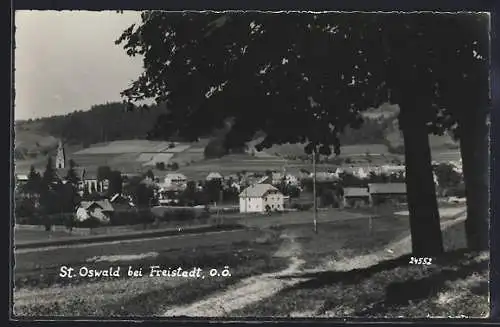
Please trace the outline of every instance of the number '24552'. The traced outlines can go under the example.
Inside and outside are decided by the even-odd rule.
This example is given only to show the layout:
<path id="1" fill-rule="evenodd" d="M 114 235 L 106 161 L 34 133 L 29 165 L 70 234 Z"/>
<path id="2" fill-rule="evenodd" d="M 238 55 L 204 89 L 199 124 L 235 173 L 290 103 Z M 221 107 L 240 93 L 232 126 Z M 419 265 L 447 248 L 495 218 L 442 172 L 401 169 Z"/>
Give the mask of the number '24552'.
<path id="1" fill-rule="evenodd" d="M 428 257 L 411 257 L 410 260 L 409 264 L 420 265 L 431 265 L 433 259 Z"/>

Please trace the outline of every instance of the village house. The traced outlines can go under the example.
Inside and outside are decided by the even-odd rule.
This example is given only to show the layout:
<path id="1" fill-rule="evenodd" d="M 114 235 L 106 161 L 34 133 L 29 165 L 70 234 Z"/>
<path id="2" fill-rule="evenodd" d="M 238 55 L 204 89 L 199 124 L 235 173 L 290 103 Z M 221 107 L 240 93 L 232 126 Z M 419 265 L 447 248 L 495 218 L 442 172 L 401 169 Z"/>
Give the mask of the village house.
<path id="1" fill-rule="evenodd" d="M 15 178 L 16 186 L 20 187 L 24 185 L 28 182 L 28 174 L 16 174 Z"/>
<path id="2" fill-rule="evenodd" d="M 240 203 L 240 212 L 243 213 L 258 212 L 262 213 L 272 211 L 283 211 L 284 207 L 284 195 L 275 187 L 269 184 L 254 184 L 243 190 L 239 195 Z"/>
<path id="3" fill-rule="evenodd" d="M 165 175 L 163 183 L 159 186 L 165 190 L 174 189 L 184 190 L 187 186 L 187 181 L 188 181 L 186 176 L 180 173 L 169 173 Z"/>
<path id="4" fill-rule="evenodd" d="M 357 208 L 367 206 L 371 204 L 371 196 L 367 188 L 363 187 L 345 187 L 344 190 L 344 207 Z"/>
<path id="5" fill-rule="evenodd" d="M 406 202 L 406 183 L 368 183 L 368 188 L 371 198 L 372 204 L 376 205 L 383 203 L 388 202 L 396 204 L 399 203 Z"/>
<path id="6" fill-rule="evenodd" d="M 286 183 L 286 175 L 282 174 L 284 173 L 277 172 L 273 172 L 271 175 L 271 181 L 272 185 L 277 185 L 283 182 L 284 180 Z"/>
<path id="7" fill-rule="evenodd" d="M 212 172 L 208 174 L 206 178 L 206 181 L 212 181 L 217 180 L 221 181 L 223 180 L 223 176 L 220 173 L 216 172 Z"/>
<path id="8" fill-rule="evenodd" d="M 271 177 L 271 181 L 272 185 L 277 185 L 282 183 L 283 181 L 285 184 L 294 185 L 298 185 L 299 183 L 299 179 L 295 176 L 291 174 L 277 172 L 273 172 Z"/>
<path id="9" fill-rule="evenodd" d="M 332 172 L 316 172 L 316 181 L 321 182 L 333 182 L 338 180 L 338 177 Z M 309 176 L 309 178 L 314 178 L 313 174 L 312 172 Z"/>
<path id="10" fill-rule="evenodd" d="M 334 174 L 338 176 L 343 173 L 347 174 L 352 175 L 358 178 L 363 179 L 368 177 L 370 173 L 370 169 L 367 167 L 356 167 L 351 165 L 350 167 L 341 168 L 337 168 L 337 169 Z"/>
<path id="11" fill-rule="evenodd" d="M 233 173 L 233 174 L 226 175 L 222 178 L 226 181 L 238 181 L 240 180 L 240 176 L 237 176 L 239 175 Z"/>
<path id="12" fill-rule="evenodd" d="M 159 193 L 158 194 L 158 202 L 160 206 L 175 205 L 179 203 L 179 199 L 182 192 L 182 191 L 174 189 L 166 189 L 168 190 L 161 189 Z"/>
<path id="13" fill-rule="evenodd" d="M 81 222 L 86 220 L 90 218 L 95 218 L 102 222 L 106 223 L 110 221 L 111 216 L 114 211 L 112 204 L 106 199 L 102 200 L 96 201 L 82 201 L 76 211 L 75 216 L 77 220 Z"/>
<path id="14" fill-rule="evenodd" d="M 80 178 L 79 190 L 82 192 L 86 189 L 90 194 L 94 191 L 100 193 L 106 192 L 108 190 L 109 186 L 109 180 L 105 179 L 106 180 L 98 180 L 97 173 L 95 172 L 87 172 L 84 169 Z"/>
<path id="15" fill-rule="evenodd" d="M 403 165 L 384 165 L 381 167 L 381 171 L 386 174 L 391 175 L 389 174 L 401 173 L 405 174 L 406 171 L 406 167 Z"/>

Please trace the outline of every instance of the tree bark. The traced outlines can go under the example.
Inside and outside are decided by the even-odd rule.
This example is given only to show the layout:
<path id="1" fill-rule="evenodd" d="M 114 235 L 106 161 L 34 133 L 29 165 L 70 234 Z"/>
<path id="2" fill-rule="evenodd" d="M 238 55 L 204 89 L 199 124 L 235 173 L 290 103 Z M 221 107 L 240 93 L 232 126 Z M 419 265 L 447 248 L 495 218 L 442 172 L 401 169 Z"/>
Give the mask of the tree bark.
<path id="1" fill-rule="evenodd" d="M 466 229 L 466 236 L 468 248 L 472 250 L 487 250 L 489 247 L 489 142 L 489 131 L 486 112 L 479 111 L 472 111 L 460 123 L 461 136 L 460 141 L 461 153 L 464 179 L 466 191 L 467 217 L 465 225 Z"/>
<path id="2" fill-rule="evenodd" d="M 410 216 L 410 222 L 412 245 L 412 254 L 419 256 L 431 257 L 440 254 L 444 251 L 443 246 L 439 212 L 437 204 L 436 193 L 433 177 L 431 162 L 431 155 L 425 117 L 422 113 L 422 108 L 418 108 L 417 102 L 409 102 L 404 104 L 400 105 L 400 125 L 402 129 L 405 148 L 406 180 L 407 190 L 407 199 Z"/>

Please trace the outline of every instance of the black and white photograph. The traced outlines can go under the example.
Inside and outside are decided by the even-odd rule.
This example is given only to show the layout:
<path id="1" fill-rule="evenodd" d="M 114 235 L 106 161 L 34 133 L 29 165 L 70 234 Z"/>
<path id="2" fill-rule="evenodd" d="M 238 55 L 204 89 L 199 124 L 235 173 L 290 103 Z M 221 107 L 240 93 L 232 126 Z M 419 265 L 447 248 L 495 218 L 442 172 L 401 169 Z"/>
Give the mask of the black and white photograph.
<path id="1" fill-rule="evenodd" d="M 14 14 L 14 172 L 12 232 L 13 246 L 11 316 L 20 319 L 125 319 L 172 318 L 247 320 L 266 318 L 296 319 L 395 318 L 486 318 L 490 317 L 489 271 L 490 179 L 490 12 L 198 11 L 150 11 L 18 10 Z"/>

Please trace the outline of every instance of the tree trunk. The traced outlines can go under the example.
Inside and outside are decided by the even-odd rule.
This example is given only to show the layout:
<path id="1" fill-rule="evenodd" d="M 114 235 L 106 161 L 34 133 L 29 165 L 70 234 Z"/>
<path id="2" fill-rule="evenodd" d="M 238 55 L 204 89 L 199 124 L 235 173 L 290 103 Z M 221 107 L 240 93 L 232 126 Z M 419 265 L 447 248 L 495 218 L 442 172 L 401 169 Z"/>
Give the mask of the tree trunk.
<path id="1" fill-rule="evenodd" d="M 466 229 L 466 236 L 468 248 L 472 250 L 487 250 L 489 247 L 489 150 L 489 132 L 486 120 L 486 113 L 479 111 L 474 111 L 460 122 L 461 135 L 460 142 L 463 171 L 465 186 L 467 209 L 467 217 L 465 225 Z"/>
<path id="2" fill-rule="evenodd" d="M 314 232 L 316 233 L 318 232 L 317 227 L 317 207 L 318 207 L 317 202 L 317 198 L 316 177 L 316 159 L 317 154 L 316 153 L 316 149 L 314 149 L 312 153 L 313 163 L 313 210 L 314 210 L 313 214 Z"/>
<path id="3" fill-rule="evenodd" d="M 401 106 L 400 123 L 403 134 L 405 150 L 406 177 L 407 193 L 407 199 L 410 216 L 410 222 L 412 245 L 412 254 L 419 256 L 432 257 L 443 252 L 443 246 L 439 212 L 437 204 L 436 193 L 433 177 L 431 162 L 431 155 L 425 117 L 421 112 L 426 109 L 419 108 L 416 102 L 409 102 Z"/>

